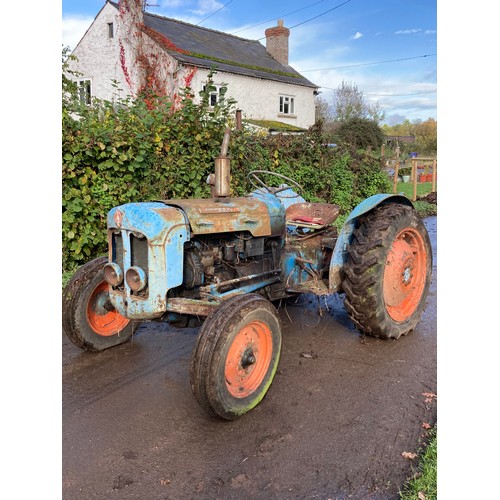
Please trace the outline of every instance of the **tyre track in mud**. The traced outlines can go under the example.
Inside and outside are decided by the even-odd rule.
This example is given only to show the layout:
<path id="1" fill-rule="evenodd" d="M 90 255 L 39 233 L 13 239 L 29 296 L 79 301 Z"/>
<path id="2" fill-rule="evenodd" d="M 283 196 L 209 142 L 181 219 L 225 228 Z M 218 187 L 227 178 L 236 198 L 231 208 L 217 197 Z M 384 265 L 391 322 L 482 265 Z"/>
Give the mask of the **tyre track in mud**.
<path id="1" fill-rule="evenodd" d="M 160 332 L 165 329 L 163 342 L 170 343 L 179 342 L 178 336 L 184 336 L 179 345 L 171 349 L 163 350 L 146 349 L 147 354 L 143 352 L 130 352 L 131 343 L 116 347 L 110 350 L 95 354 L 89 353 L 83 353 L 86 358 L 81 358 L 81 362 L 74 365 L 66 365 L 63 370 L 63 393 L 64 407 L 72 412 L 80 411 L 142 378 L 147 377 L 162 370 L 180 358 L 189 357 L 195 341 L 196 329 L 191 329 L 181 333 L 175 332 L 167 332 L 165 324 L 152 325 L 143 324 L 137 331 L 132 342 L 139 342 L 137 336 L 141 335 L 141 344 L 143 337 L 149 336 L 154 329 Z M 130 356 L 130 362 L 140 369 L 131 370 L 118 356 Z M 97 385 L 96 380 L 106 381 Z M 145 330 L 150 330 L 146 334 Z"/>

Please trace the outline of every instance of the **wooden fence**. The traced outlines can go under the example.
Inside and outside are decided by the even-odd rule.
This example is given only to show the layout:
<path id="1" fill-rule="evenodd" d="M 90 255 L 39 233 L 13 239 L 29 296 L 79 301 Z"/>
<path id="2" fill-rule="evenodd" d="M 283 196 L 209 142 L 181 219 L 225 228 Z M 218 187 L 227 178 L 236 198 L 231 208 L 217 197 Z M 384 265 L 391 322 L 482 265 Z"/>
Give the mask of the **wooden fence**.
<path id="1" fill-rule="evenodd" d="M 411 163 L 412 161 L 410 180 L 413 184 L 413 194 L 412 199 L 414 202 L 417 198 L 417 183 L 419 182 L 418 175 L 418 169 L 422 168 L 426 174 L 431 176 L 432 186 L 432 192 L 436 192 L 437 168 L 437 158 L 412 158 Z M 394 173 L 394 178 L 393 193 L 397 193 L 397 189 L 399 165 L 400 164 L 396 163 Z"/>

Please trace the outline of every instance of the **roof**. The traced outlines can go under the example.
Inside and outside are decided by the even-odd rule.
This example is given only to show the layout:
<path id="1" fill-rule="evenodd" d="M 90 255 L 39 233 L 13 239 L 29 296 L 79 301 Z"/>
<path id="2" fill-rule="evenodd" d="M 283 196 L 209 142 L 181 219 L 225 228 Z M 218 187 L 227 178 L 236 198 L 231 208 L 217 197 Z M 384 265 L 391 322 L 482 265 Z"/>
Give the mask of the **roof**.
<path id="1" fill-rule="evenodd" d="M 181 21 L 149 13 L 144 11 L 144 23 L 146 27 L 155 31 L 167 39 L 162 45 L 174 58 L 185 64 L 220 71 L 314 88 L 319 87 L 304 77 L 289 65 L 282 65 L 271 56 L 259 41 L 246 39 L 218 31 L 197 26 Z M 114 2 L 108 2 L 117 7 Z"/>

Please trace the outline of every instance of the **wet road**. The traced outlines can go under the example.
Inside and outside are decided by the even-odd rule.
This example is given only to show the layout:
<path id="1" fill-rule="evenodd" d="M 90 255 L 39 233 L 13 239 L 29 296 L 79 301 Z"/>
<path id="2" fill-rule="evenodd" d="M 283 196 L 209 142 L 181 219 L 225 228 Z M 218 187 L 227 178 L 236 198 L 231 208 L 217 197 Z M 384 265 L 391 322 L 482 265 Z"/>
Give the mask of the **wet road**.
<path id="1" fill-rule="evenodd" d="M 161 323 L 143 323 L 131 343 L 96 354 L 83 352 L 63 337 L 63 368 L 62 493 L 64 499 L 124 499 L 255 498 L 336 498 L 398 498 L 398 490 L 417 467 L 416 463 L 401 456 L 402 452 L 417 452 L 426 434 L 421 423 L 435 424 L 436 420 L 436 399 L 426 393 L 437 394 L 436 269 L 437 217 L 425 219 L 434 250 L 434 276 L 422 321 L 414 332 L 396 341 L 386 341 L 359 336 L 343 309 L 343 296 L 336 295 L 320 302 L 322 315 L 318 315 L 318 301 L 310 295 L 300 297 L 301 304 L 283 306 L 280 311 L 283 327 L 283 347 L 278 373 L 262 404 L 235 422 L 210 420 L 198 406 L 189 387 L 188 367 L 198 328 L 180 330 Z"/>

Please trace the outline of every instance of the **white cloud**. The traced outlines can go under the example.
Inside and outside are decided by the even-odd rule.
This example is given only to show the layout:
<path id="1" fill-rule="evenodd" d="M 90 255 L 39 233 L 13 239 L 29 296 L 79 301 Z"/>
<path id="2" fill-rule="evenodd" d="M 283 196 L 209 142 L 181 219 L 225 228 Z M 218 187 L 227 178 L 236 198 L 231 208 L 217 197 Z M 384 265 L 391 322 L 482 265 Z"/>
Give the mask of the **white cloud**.
<path id="1" fill-rule="evenodd" d="M 62 18 L 62 46 L 69 46 L 72 51 L 81 39 L 94 20 L 94 17 L 84 16 L 67 16 Z"/>
<path id="2" fill-rule="evenodd" d="M 203 15 L 214 12 L 218 9 L 219 9 L 224 5 L 216 0 L 200 0 L 198 3 L 198 9 L 190 11 L 198 15 Z"/>
<path id="3" fill-rule="evenodd" d="M 353 39 L 355 40 L 360 38 L 364 35 L 358 31 L 359 32 L 357 32 L 353 35 Z"/>
<path id="4" fill-rule="evenodd" d="M 185 2 L 185 0 L 164 0 L 161 2 L 161 6 L 165 8 L 175 8 L 180 6 L 184 4 Z"/>
<path id="5" fill-rule="evenodd" d="M 405 30 L 399 30 L 394 33 L 397 34 L 410 34 L 417 33 L 423 30 L 419 29 L 407 29 Z"/>

